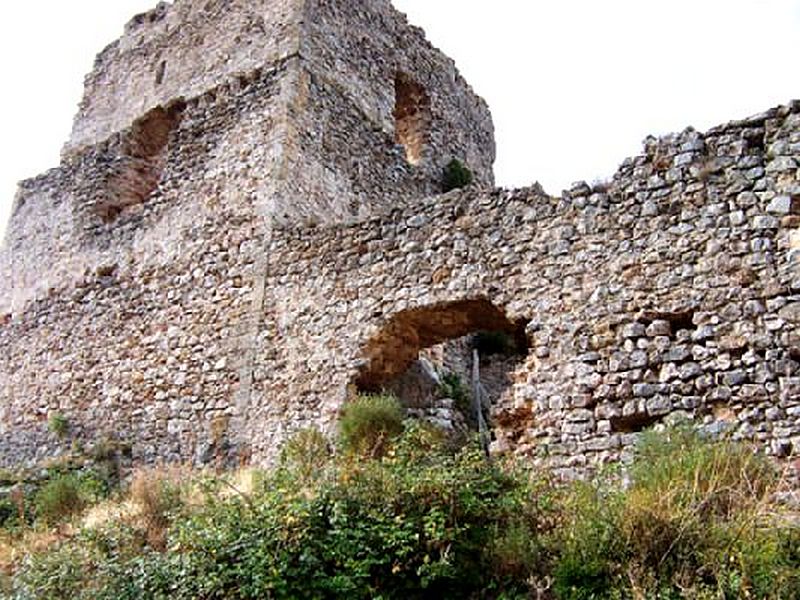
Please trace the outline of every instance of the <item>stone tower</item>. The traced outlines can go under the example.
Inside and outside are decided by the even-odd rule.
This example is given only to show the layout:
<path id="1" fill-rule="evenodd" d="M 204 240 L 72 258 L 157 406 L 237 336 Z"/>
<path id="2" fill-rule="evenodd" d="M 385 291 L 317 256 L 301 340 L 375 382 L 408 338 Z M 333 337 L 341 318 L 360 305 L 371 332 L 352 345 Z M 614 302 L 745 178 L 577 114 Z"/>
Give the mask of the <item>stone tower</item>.
<path id="1" fill-rule="evenodd" d="M 260 331 L 261 307 L 270 300 L 264 287 L 272 226 L 346 222 L 410 198 L 423 198 L 439 191 L 442 167 L 455 157 L 468 164 L 481 184 L 493 183 L 494 139 L 489 109 L 460 76 L 452 61 L 438 51 L 385 0 L 175 0 L 131 19 L 122 36 L 98 55 L 59 167 L 20 185 L 0 259 L 0 348 L 0 423 L 0 463 L 36 458 L 53 449 L 46 430 L 47 415 L 56 411 L 68 415 L 75 431 L 91 436 L 123 430 L 140 441 L 135 452 L 144 457 L 191 457 L 209 423 L 235 421 L 250 400 L 253 344 Z"/>

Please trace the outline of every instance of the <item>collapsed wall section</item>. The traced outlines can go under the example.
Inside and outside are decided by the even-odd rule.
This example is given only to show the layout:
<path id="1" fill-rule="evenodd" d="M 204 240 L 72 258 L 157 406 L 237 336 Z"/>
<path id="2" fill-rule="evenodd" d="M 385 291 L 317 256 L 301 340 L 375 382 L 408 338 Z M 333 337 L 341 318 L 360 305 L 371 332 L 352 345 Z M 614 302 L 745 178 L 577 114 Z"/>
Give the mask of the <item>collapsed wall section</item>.
<path id="1" fill-rule="evenodd" d="M 295 216 L 325 222 L 366 216 L 369 212 L 410 197 L 434 194 L 441 191 L 443 169 L 454 157 L 469 166 L 480 184 L 493 185 L 494 144 L 492 119 L 487 106 L 460 76 L 452 60 L 431 46 L 420 29 L 413 27 L 385 0 L 371 2 L 310 0 L 305 3 L 300 51 L 304 71 L 297 85 L 297 94 L 291 106 L 292 133 L 287 148 L 289 178 L 286 197 L 303 204 L 286 206 L 276 214 L 283 223 Z"/>
<path id="2" fill-rule="evenodd" d="M 61 166 L 40 177 L 21 183 L 0 255 L 7 266 L 0 296 L 0 314 L 22 313 L 27 303 L 57 290 L 69 288 L 88 274 L 111 264 L 134 270 L 146 262 L 168 263 L 184 251 L 185 239 L 198 220 L 210 215 L 226 214 L 233 223 L 248 223 L 254 230 L 267 228 L 281 156 L 280 149 L 285 138 L 287 86 L 296 63 L 291 60 L 270 68 L 260 69 L 218 87 L 197 98 L 176 101 L 147 113 L 126 129 L 64 161 Z"/>
<path id="3" fill-rule="evenodd" d="M 84 96 L 74 123 L 72 134 L 64 149 L 66 156 L 105 140 L 113 134 L 123 130 L 146 112 L 180 97 L 189 98 L 200 96 L 221 83 L 296 54 L 299 43 L 298 31 L 301 0 L 176 0 L 172 4 L 162 2 L 154 9 L 133 18 L 126 26 L 124 35 L 98 55 L 93 70 L 86 78 Z"/>

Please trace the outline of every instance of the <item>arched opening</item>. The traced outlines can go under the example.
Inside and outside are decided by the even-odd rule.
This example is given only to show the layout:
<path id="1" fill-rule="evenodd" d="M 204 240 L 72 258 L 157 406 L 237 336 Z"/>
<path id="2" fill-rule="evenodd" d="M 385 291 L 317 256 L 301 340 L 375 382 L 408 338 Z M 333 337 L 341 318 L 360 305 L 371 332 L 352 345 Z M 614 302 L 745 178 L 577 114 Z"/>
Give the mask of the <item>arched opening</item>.
<path id="1" fill-rule="evenodd" d="M 503 311 L 485 299 L 471 299 L 406 310 L 393 316 L 367 343 L 364 349 L 365 364 L 353 382 L 359 393 L 391 393 L 399 399 L 411 416 L 419 417 L 451 430 L 481 430 L 481 419 L 491 427 L 490 410 L 511 388 L 513 372 L 527 354 L 526 321 L 509 319 Z"/>
<path id="2" fill-rule="evenodd" d="M 430 106 L 430 99 L 424 87 L 403 73 L 398 73 L 395 78 L 395 107 L 394 112 L 396 141 L 405 148 L 406 158 L 409 164 L 416 165 L 422 161 L 431 115 Z"/>

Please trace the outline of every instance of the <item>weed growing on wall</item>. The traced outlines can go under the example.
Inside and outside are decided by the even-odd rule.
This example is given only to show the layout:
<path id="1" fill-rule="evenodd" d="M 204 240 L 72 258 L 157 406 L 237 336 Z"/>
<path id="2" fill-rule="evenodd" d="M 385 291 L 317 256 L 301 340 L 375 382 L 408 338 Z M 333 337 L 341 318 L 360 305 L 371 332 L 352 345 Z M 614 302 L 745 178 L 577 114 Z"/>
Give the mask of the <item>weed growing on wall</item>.
<path id="1" fill-rule="evenodd" d="M 452 159 L 444 169 L 442 182 L 443 190 L 445 193 L 455 189 L 459 189 L 467 186 L 471 184 L 473 180 L 473 175 L 470 169 L 457 159 Z"/>
<path id="2" fill-rule="evenodd" d="M 69 421 L 63 414 L 56 412 L 50 414 L 48 421 L 48 430 L 58 437 L 61 438 L 65 438 L 69 430 Z"/>

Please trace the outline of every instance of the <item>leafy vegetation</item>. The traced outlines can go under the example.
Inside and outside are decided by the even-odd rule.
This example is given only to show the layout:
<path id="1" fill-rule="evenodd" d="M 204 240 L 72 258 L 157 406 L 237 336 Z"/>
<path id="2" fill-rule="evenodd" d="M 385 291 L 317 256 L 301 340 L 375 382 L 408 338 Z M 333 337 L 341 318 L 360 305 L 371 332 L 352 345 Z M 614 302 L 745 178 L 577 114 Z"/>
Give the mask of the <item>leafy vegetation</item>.
<path id="1" fill-rule="evenodd" d="M 448 372 L 441 375 L 441 382 L 437 391 L 439 396 L 443 398 L 450 398 L 455 402 L 455 406 L 467 417 L 471 416 L 472 411 L 471 402 L 471 392 L 457 373 Z"/>
<path id="2" fill-rule="evenodd" d="M 35 517 L 47 525 L 51 526 L 66 521 L 71 517 L 79 513 L 92 503 L 104 496 L 105 489 L 102 482 L 89 473 L 79 474 L 58 474 L 37 490 L 33 498 L 34 511 Z"/>
<path id="3" fill-rule="evenodd" d="M 630 471 L 631 484 L 626 490 L 605 481 L 573 486 L 566 495 L 559 536 L 563 550 L 554 567 L 556 597 L 574 599 L 624 597 L 628 595 L 644 598 L 760 598 L 787 599 L 800 598 L 800 530 L 774 514 L 769 498 L 777 481 L 775 472 L 766 459 L 745 445 L 724 441 L 705 441 L 694 430 L 681 428 L 662 434 L 646 434 Z"/>
<path id="4" fill-rule="evenodd" d="M 442 182 L 443 190 L 445 193 L 455 189 L 459 189 L 467 186 L 471 184 L 473 180 L 473 175 L 470 169 L 457 159 L 452 159 L 444 169 Z"/>
<path id="5" fill-rule="evenodd" d="M 192 491 L 188 474 L 179 468 L 162 468 L 160 469 L 148 469 L 135 473 L 132 479 L 129 493 L 131 501 L 138 509 L 138 515 L 145 538 L 150 546 L 157 549 L 164 549 L 166 545 L 167 531 L 172 522 L 173 518 L 179 514 L 187 503 Z"/>
<path id="6" fill-rule="evenodd" d="M 384 394 L 360 396 L 345 406 L 339 425 L 340 440 L 342 448 L 347 452 L 375 458 L 382 456 L 389 446 L 393 438 L 400 434 L 403 430 L 403 409 L 398 400 L 393 396 Z"/>
<path id="7" fill-rule="evenodd" d="M 628 472 L 629 484 L 620 486 L 620 474 L 612 472 L 593 481 L 558 487 L 512 463 L 487 460 L 476 441 L 457 449 L 441 431 L 410 420 L 396 425 L 401 412 L 393 399 L 375 395 L 350 404 L 340 422 L 341 452 L 333 453 L 325 437 L 315 430 L 301 430 L 285 445 L 277 466 L 269 472 L 249 470 L 222 477 L 179 469 L 155 469 L 135 475 L 127 493 L 80 516 L 71 513 L 72 530 L 44 545 L 29 544 L 16 560 L 6 589 L 9 598 L 132 599 L 379 598 L 383 599 L 448 598 L 504 599 L 733 598 L 794 599 L 800 597 L 800 534 L 769 500 L 777 478 L 769 464 L 745 445 L 704 440 L 688 429 L 646 435 Z M 96 517 L 104 506 L 106 518 Z"/>

